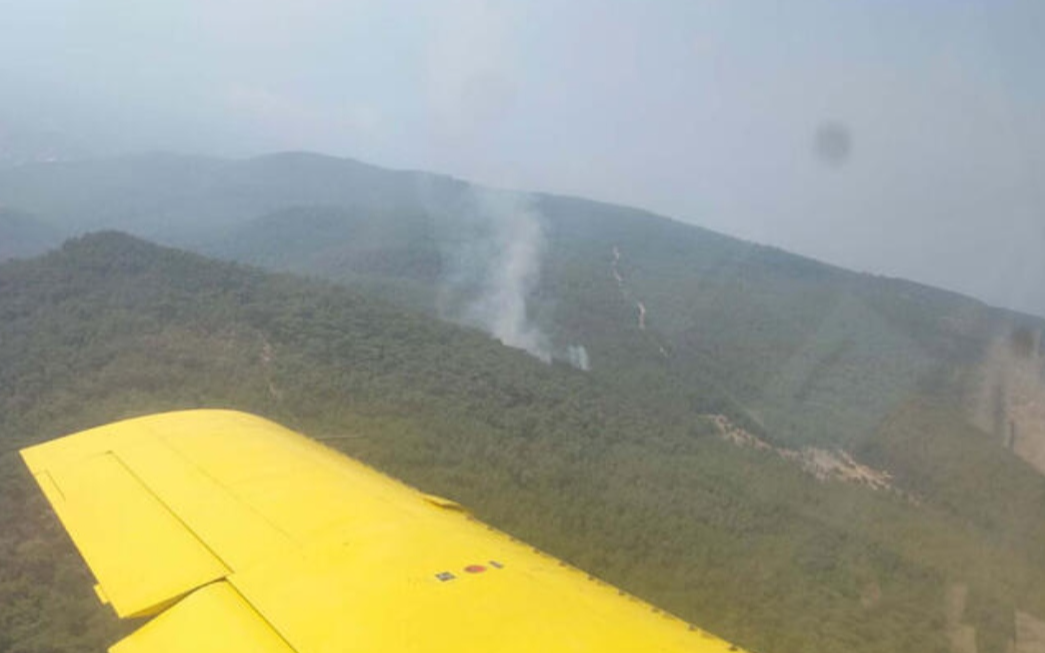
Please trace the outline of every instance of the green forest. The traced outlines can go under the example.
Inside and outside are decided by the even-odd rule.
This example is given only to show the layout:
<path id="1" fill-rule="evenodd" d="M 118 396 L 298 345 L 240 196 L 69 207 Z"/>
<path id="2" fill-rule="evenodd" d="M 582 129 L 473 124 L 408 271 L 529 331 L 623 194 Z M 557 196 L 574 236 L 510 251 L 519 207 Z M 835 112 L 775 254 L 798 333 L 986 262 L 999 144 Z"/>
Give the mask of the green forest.
<path id="1" fill-rule="evenodd" d="M 552 256 L 543 283 L 579 300 L 548 304 L 550 333 L 567 343 L 582 337 L 595 362 L 589 374 L 558 360 L 548 365 L 475 329 L 432 320 L 428 274 L 394 267 L 379 274 L 358 261 L 398 259 L 350 257 L 357 283 L 302 267 L 313 279 L 221 262 L 112 231 L 80 237 L 41 257 L 0 264 L 0 652 L 99 651 L 139 624 L 121 623 L 94 597 L 88 572 L 17 457 L 22 446 L 121 418 L 179 408 L 224 407 L 254 412 L 302 431 L 425 490 L 458 500 L 478 517 L 754 652 L 951 651 L 950 632 L 958 625 L 973 626 L 980 653 L 1009 651 L 1015 610 L 1045 618 L 1045 477 L 969 424 L 957 405 L 988 334 L 1009 323 L 961 298 L 932 293 L 926 302 L 913 284 L 885 292 L 889 284 L 747 246 L 743 266 L 708 235 L 660 234 L 678 249 L 655 264 L 635 248 L 665 249 L 655 238 L 624 234 L 638 218 L 607 218 L 604 241 L 550 237 L 551 248 L 574 248 L 572 255 Z M 894 491 L 816 478 L 770 449 L 736 447 L 720 438 L 714 416 L 721 413 L 773 443 L 843 442 L 863 461 L 891 471 Z M 625 241 L 624 275 L 660 322 L 635 329 L 632 307 L 608 278 L 611 246 Z M 822 406 L 815 423 L 787 414 L 796 398 Z M 559 229 L 583 229 L 584 211 L 566 205 Z M 959 611 L 948 608 L 957 587 L 968 593 Z M 829 425 L 853 419 L 858 426 L 838 435 Z M 878 419 L 851 405 L 856 398 L 872 404 Z M 667 284 L 686 275 L 704 280 L 701 285 Z M 584 262 L 586 247 L 601 267 Z M 408 215 L 393 206 L 384 215 Z"/>

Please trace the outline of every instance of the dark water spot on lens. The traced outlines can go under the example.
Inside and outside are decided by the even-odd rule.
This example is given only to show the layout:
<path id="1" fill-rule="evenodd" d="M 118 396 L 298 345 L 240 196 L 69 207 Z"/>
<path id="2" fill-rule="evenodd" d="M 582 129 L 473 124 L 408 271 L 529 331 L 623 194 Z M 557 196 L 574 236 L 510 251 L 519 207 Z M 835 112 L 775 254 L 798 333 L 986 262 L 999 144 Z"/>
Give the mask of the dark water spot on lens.
<path id="1" fill-rule="evenodd" d="M 816 130 L 813 145 L 815 154 L 819 162 L 832 167 L 838 167 L 844 165 L 852 155 L 852 136 L 849 128 L 840 122 L 830 121 L 819 124 Z"/>

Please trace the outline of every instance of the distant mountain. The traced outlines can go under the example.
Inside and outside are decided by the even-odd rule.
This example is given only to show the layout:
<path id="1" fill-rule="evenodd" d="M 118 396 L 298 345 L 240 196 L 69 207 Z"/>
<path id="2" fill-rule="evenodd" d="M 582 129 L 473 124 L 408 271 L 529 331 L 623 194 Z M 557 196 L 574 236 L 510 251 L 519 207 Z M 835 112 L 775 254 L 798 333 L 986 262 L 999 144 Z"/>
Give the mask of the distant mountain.
<path id="1" fill-rule="evenodd" d="M 755 651 L 797 653 L 838 651 L 948 651 L 956 638 L 972 639 L 981 653 L 1009 651 L 1045 619 L 1044 477 L 968 424 L 959 411 L 930 393 L 910 394 L 857 450 L 858 462 L 832 450 L 772 443 L 718 415 L 700 414 L 669 387 L 693 372 L 655 349 L 670 330 L 638 329 L 634 305 L 587 285 L 584 259 L 562 259 L 546 276 L 556 285 L 576 280 L 586 303 L 573 316 L 617 312 L 628 318 L 594 335 L 590 373 L 559 362 L 545 363 L 474 330 L 451 325 L 341 285 L 269 273 L 150 244 L 122 234 L 105 232 L 77 239 L 42 257 L 0 265 L 0 580 L 0 648 L 8 650 L 90 651 L 115 638 L 121 627 L 96 601 L 88 575 L 13 452 L 20 446 L 122 417 L 179 408 L 223 406 L 257 412 L 313 434 L 424 489 L 460 500 L 485 519 Z M 628 282 L 643 269 L 624 258 L 642 244 L 611 231 L 608 242 L 622 242 L 616 267 L 602 270 L 612 291 L 619 292 L 614 269 Z M 642 359 L 651 348 L 650 364 L 634 368 L 648 387 L 613 380 L 609 360 Z M 785 284 L 797 284 L 826 271 L 784 258 Z M 283 238 L 302 234 L 299 253 L 317 236 L 278 226 L 291 213 L 260 229 Z M 371 229 L 336 211 L 327 217 L 350 238 Z M 778 252 L 760 249 L 748 256 L 780 277 Z M 375 272 L 352 256 L 353 263 L 381 278 L 428 279 L 401 269 Z M 615 338 L 640 350 L 614 359 L 606 348 Z M 1007 346 L 1022 357 L 1036 344 L 1019 333 Z M 756 288 L 762 283 L 752 271 L 739 279 Z M 854 314 L 840 309 L 829 328 Z"/>
<path id="2" fill-rule="evenodd" d="M 88 230 L 121 228 L 143 236 L 196 242 L 269 212 L 298 205 L 346 205 L 385 210 L 423 204 L 429 196 L 433 202 L 466 188 L 463 183 L 428 174 L 390 171 L 349 160 L 304 153 L 285 153 L 244 160 L 229 160 L 205 157 L 156 153 L 81 162 L 57 162 L 0 170 L 0 196 L 5 204 L 43 215 L 72 234 Z"/>

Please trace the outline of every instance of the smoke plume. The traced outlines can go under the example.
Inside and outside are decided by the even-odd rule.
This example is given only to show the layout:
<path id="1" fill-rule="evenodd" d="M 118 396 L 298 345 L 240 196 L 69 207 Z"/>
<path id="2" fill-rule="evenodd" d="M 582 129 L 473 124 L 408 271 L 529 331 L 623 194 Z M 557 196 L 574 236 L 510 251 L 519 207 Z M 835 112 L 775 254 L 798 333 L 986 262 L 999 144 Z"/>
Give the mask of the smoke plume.
<path id="1" fill-rule="evenodd" d="M 545 362 L 551 362 L 551 351 L 548 338 L 530 318 L 527 303 L 540 279 L 545 238 L 539 214 L 534 210 L 528 196 L 516 193 L 471 189 L 464 206 L 452 219 L 453 233 L 448 240 L 444 256 L 447 273 L 439 302 L 440 310 L 446 318 L 481 328 L 508 346 L 522 349 Z"/>
<path id="2" fill-rule="evenodd" d="M 567 359 L 572 366 L 585 372 L 590 371 L 590 360 L 589 355 L 586 349 L 583 345 L 570 345 L 567 349 Z"/>

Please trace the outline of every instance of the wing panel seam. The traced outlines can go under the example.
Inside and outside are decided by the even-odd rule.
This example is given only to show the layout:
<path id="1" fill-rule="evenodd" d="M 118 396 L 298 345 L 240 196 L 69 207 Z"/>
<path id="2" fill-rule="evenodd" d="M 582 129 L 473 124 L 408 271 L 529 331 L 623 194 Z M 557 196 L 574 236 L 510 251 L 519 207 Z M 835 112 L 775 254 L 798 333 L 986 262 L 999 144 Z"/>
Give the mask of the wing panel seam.
<path id="1" fill-rule="evenodd" d="M 110 453 L 118 463 L 173 517 L 213 558 L 219 562 L 226 572 L 221 578 L 227 578 L 232 572 L 229 564 L 201 538 L 199 534 L 156 493 L 153 488 L 148 485 L 143 478 L 139 475 L 115 452 Z M 200 585 L 188 591 L 192 592 L 204 585 Z M 208 584 L 215 579 L 203 584 Z"/>

